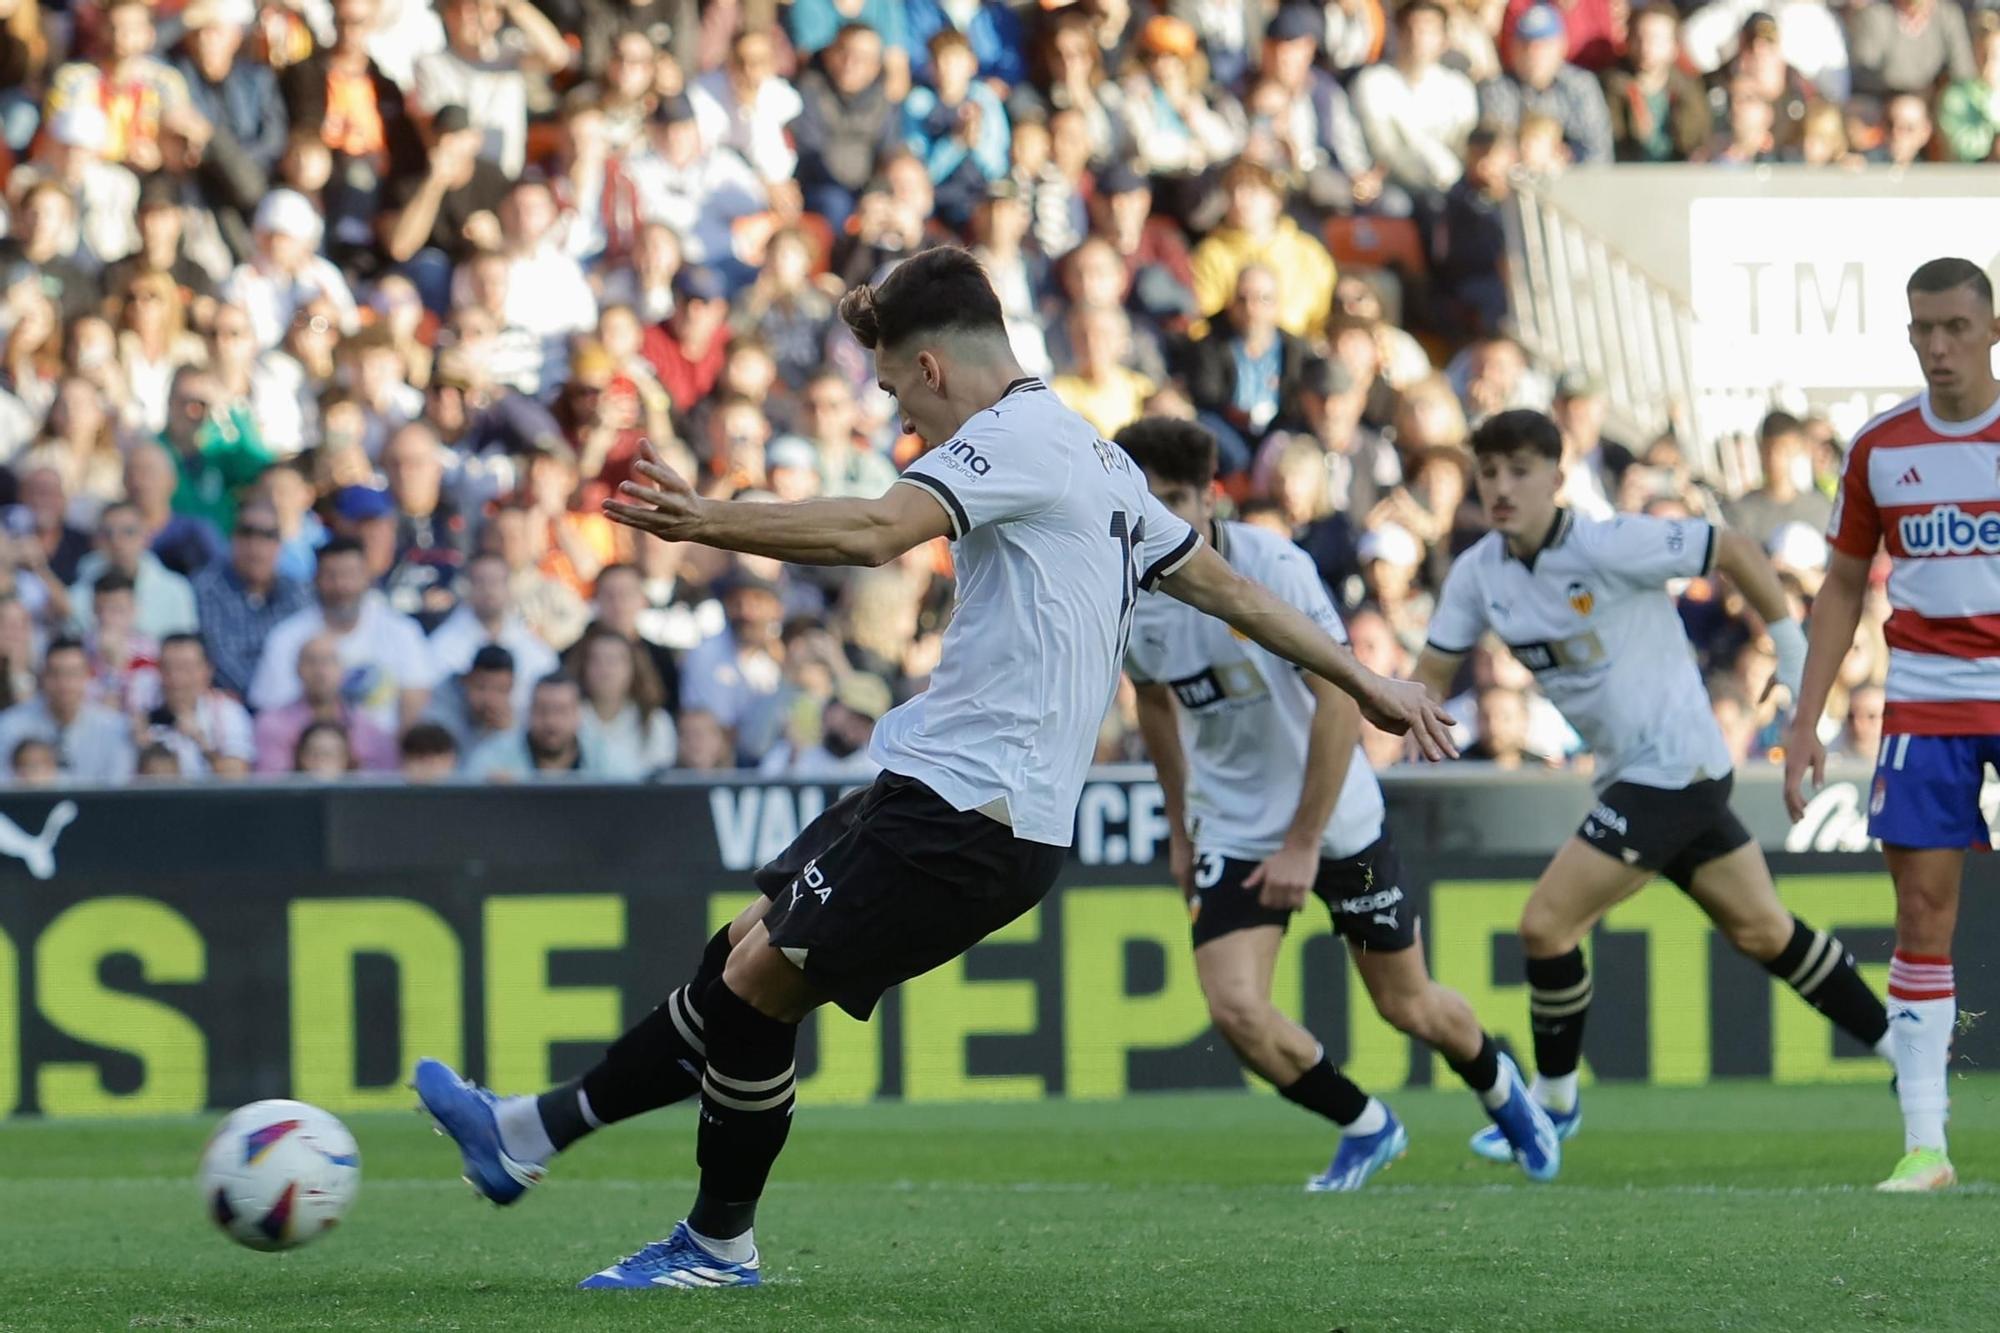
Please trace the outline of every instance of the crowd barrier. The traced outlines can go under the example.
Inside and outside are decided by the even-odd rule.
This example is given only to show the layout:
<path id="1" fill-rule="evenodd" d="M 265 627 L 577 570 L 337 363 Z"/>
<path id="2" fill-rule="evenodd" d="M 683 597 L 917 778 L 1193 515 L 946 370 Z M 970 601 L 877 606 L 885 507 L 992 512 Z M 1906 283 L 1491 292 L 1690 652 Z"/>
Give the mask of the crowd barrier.
<path id="1" fill-rule="evenodd" d="M 534 1089 L 582 1070 L 602 1045 L 685 976 L 707 935 L 746 901 L 747 875 L 838 793 L 831 788 L 743 782 L 437 790 L 363 786 L 82 792 L 0 795 L 0 1113 L 74 1117 L 192 1112 L 270 1096 L 298 1096 L 340 1112 L 409 1106 L 402 1084 L 415 1057 L 435 1054 L 504 1090 Z M 1246 1079 L 1207 1024 L 1188 947 L 1186 911 L 1164 872 L 1166 830 L 1158 787 L 1143 768 L 1098 772 L 1082 799 L 1071 865 L 1044 905 L 958 961 L 893 993 L 868 1026 L 831 1011 L 809 1020 L 802 1045 L 803 1095 L 818 1103 L 1116 1097 L 1135 1090 L 1244 1087 Z M 1615 910 L 1592 941 L 1597 990 L 1586 1042 L 1586 1077 L 1688 1084 L 1733 1075 L 1795 1082 L 1883 1078 L 1882 1067 L 1720 940 L 1688 901 L 1664 883 Z M 1391 776 L 1390 810 L 1433 969 L 1521 1049 L 1530 1043 L 1520 954 L 1512 930 L 1535 875 L 1591 804 L 1587 785 L 1569 775 L 1498 774 L 1464 768 Z M 1736 806 L 1767 846 L 1791 908 L 1840 934 L 1879 988 L 1892 946 L 1893 897 L 1864 829 L 1865 774 L 1834 782 L 1797 829 L 1786 826 L 1773 776 L 1740 778 Z M 1276 990 L 1364 1084 L 1385 1090 L 1450 1078 L 1439 1061 L 1378 1021 L 1317 905 L 1300 916 L 1286 942 Z M 1991 858 L 1973 861 L 1960 938 L 1987 942 L 2000 933 Z M 1963 1008 L 1987 1009 L 1992 980 L 1974 952 L 1958 965 Z M 1992 1027 L 1975 1024 L 1959 1038 L 1957 1056 L 1982 1067 L 2000 1055 Z"/>

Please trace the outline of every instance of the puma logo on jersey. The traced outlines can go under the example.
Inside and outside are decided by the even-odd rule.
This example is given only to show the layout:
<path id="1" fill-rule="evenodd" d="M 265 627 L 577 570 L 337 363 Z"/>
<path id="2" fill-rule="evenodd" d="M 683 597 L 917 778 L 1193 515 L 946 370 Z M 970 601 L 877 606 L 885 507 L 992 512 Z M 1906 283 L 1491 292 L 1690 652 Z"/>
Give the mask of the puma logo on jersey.
<path id="1" fill-rule="evenodd" d="M 1375 914 L 1372 919 L 1375 924 L 1383 925 L 1393 930 L 1398 928 L 1398 912 L 1395 908 L 1387 912 Z"/>
<path id="2" fill-rule="evenodd" d="M 969 442 L 961 438 L 955 438 L 940 446 L 939 452 L 955 461 L 971 474 L 983 477 L 991 471 L 990 461 L 976 450 Z"/>

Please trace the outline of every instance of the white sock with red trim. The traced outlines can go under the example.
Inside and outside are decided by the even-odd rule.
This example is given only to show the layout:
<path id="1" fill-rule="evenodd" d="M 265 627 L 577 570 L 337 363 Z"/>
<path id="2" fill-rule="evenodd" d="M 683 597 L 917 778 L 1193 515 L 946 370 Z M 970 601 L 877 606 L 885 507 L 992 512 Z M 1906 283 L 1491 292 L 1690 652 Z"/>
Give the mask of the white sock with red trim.
<path id="1" fill-rule="evenodd" d="M 1905 1151 L 1921 1148 L 1946 1148 L 1944 1126 L 1948 1104 L 1946 1077 L 1950 1044 L 1956 1021 L 1954 974 L 1950 958 L 1908 954 L 1899 949 L 1892 956 L 1888 989 L 1888 1014 L 1899 1100 L 1905 1121 Z"/>

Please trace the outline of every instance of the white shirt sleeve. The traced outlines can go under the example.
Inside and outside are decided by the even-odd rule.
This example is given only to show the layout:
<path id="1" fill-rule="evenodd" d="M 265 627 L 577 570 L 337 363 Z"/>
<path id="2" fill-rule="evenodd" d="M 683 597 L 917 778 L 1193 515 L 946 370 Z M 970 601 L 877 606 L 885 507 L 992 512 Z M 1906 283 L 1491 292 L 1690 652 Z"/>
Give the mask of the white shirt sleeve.
<path id="1" fill-rule="evenodd" d="M 1488 627 L 1476 576 L 1469 567 L 1470 552 L 1451 567 L 1434 609 L 1428 632 L 1428 647 L 1453 656 L 1466 654 L 1475 646 Z"/>
<path id="2" fill-rule="evenodd" d="M 1020 438 L 996 412 L 981 412 L 960 433 L 912 462 L 898 481 L 928 491 L 949 514 L 954 541 L 982 526 L 1027 520 L 1045 511 L 1062 497 L 1069 483 L 1069 464 L 1064 457 Z"/>
<path id="3" fill-rule="evenodd" d="M 1589 550 L 1601 574 L 1632 589 L 1656 589 L 1675 579 L 1698 577 L 1709 570 L 1713 557 L 1716 530 L 1704 519 L 1662 519 L 1628 514 L 1602 524 L 1579 529 L 1578 536 L 1589 543 Z"/>
<path id="4" fill-rule="evenodd" d="M 1139 583 L 1141 588 L 1149 592 L 1156 590 L 1161 582 L 1186 565 L 1200 549 L 1202 542 L 1198 533 L 1146 491 L 1142 503 L 1144 507 L 1135 552 L 1141 572 Z"/>

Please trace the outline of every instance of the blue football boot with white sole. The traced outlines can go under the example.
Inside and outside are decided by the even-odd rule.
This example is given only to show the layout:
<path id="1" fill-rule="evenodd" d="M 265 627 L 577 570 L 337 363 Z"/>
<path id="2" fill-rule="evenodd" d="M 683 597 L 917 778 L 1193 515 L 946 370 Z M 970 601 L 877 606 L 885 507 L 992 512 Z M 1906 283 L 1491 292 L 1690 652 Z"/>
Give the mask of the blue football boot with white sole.
<path id="1" fill-rule="evenodd" d="M 434 1059 L 419 1060 L 411 1084 L 440 1132 L 450 1137 L 461 1151 L 464 1178 L 480 1196 L 501 1207 L 511 1204 L 547 1175 L 544 1165 L 514 1158 L 504 1150 L 494 1109 L 497 1098 L 493 1093 L 458 1076 L 450 1067 Z"/>
<path id="2" fill-rule="evenodd" d="M 1568 1128 L 1560 1128 L 1554 1114 L 1539 1105 L 1529 1095 L 1526 1084 L 1511 1058 L 1503 1053 L 1498 1057 L 1504 1066 L 1510 1089 L 1507 1101 L 1497 1108 L 1487 1108 L 1494 1125 L 1472 1136 L 1473 1151 L 1487 1160 L 1516 1162 L 1531 1181 L 1542 1182 L 1553 1180 L 1560 1170 L 1562 1141 L 1575 1131 L 1581 1120 L 1580 1102 L 1562 1119 Z"/>
<path id="3" fill-rule="evenodd" d="M 1343 1135 L 1335 1155 L 1325 1172 L 1308 1180 L 1306 1186 L 1307 1192 L 1350 1192 L 1358 1190 L 1374 1175 L 1385 1169 L 1408 1151 L 1408 1135 L 1401 1123 L 1385 1107 L 1386 1121 L 1382 1129 L 1370 1135 Z"/>
<path id="4" fill-rule="evenodd" d="M 761 1285 L 759 1258 L 755 1254 L 747 1263 L 733 1263 L 714 1256 L 698 1242 L 685 1221 L 681 1221 L 667 1240 L 657 1241 L 578 1283 L 580 1290 L 638 1290 L 752 1287 Z"/>

